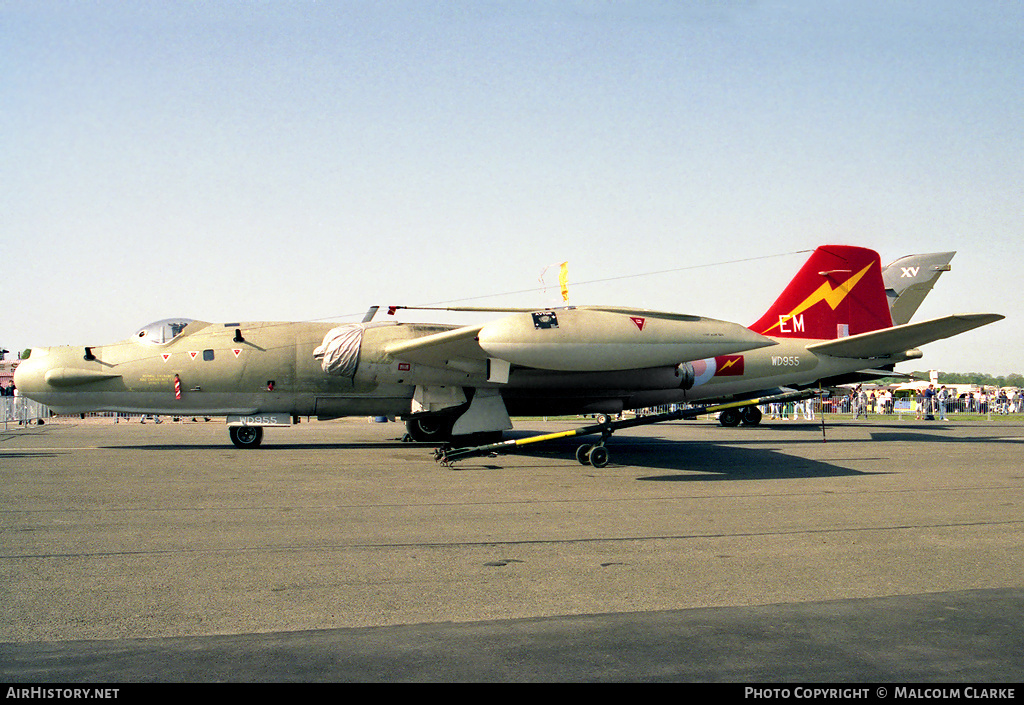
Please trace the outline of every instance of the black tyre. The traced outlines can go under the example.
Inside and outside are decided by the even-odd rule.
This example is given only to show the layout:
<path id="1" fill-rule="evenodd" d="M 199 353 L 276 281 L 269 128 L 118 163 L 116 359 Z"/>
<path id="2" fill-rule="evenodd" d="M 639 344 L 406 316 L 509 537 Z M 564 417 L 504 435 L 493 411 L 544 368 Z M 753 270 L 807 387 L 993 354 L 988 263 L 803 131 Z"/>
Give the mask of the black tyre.
<path id="1" fill-rule="evenodd" d="M 759 408 L 755 406 L 742 408 L 741 415 L 742 424 L 749 426 L 755 426 L 760 424 L 763 415 Z"/>
<path id="2" fill-rule="evenodd" d="M 719 416 L 719 421 L 723 426 L 730 427 L 736 427 L 740 422 L 742 417 L 738 409 L 726 409 L 721 412 Z"/>
<path id="3" fill-rule="evenodd" d="M 407 431 L 414 441 L 429 443 L 438 443 L 450 440 L 455 419 L 448 416 L 428 416 L 413 417 L 406 421 Z"/>
<path id="4" fill-rule="evenodd" d="M 583 444 L 578 447 L 576 451 L 576 458 L 579 463 L 583 465 L 590 465 L 590 460 L 589 456 L 593 446 L 589 444 Z"/>
<path id="5" fill-rule="evenodd" d="M 591 465 L 596 468 L 602 468 L 608 465 L 610 455 L 606 447 L 602 446 L 595 446 L 590 450 L 589 459 Z"/>
<path id="6" fill-rule="evenodd" d="M 259 426 L 231 426 L 229 429 L 229 436 L 232 442 L 236 447 L 244 449 L 255 448 L 261 444 L 263 436 L 263 428 Z"/>

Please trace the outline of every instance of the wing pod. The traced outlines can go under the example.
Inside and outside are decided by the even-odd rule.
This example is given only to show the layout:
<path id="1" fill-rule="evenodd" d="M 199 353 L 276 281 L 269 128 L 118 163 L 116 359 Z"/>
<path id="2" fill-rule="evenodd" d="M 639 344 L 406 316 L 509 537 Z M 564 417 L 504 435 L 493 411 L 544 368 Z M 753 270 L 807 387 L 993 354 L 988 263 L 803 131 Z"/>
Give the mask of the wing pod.
<path id="1" fill-rule="evenodd" d="M 512 315 L 482 326 L 477 336 L 478 344 L 488 355 L 522 366 L 555 371 L 608 371 L 656 367 L 775 345 L 774 341 L 735 323 L 694 316 L 643 311 L 590 309 L 559 309 Z"/>

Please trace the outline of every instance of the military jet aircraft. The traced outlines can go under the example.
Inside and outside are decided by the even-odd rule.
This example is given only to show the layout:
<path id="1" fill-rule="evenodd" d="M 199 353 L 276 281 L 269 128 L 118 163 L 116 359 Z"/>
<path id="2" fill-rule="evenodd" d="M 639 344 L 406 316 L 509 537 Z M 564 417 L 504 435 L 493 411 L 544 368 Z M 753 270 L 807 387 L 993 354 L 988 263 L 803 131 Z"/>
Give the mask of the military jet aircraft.
<path id="1" fill-rule="evenodd" d="M 921 356 L 916 346 L 1003 318 L 993 314 L 970 314 L 893 327 L 877 254 L 863 248 L 830 246 L 818 248 L 772 308 L 752 327 L 692 315 L 606 307 L 571 307 L 541 310 L 506 310 L 507 315 L 485 324 L 465 326 L 365 321 L 337 326 L 321 323 L 210 323 L 177 317 L 145 326 L 127 340 L 104 346 L 35 348 L 19 368 L 15 381 L 22 393 L 60 413 L 100 411 L 153 414 L 227 416 L 230 440 L 240 448 L 260 445 L 264 426 L 287 426 L 303 415 L 326 419 L 350 415 L 402 416 L 413 439 L 434 442 L 480 433 L 499 433 L 512 427 L 511 415 L 616 414 L 628 409 L 739 396 L 767 388 L 813 384 L 823 379 Z M 756 406 L 737 412 L 752 423 Z"/>
<path id="2" fill-rule="evenodd" d="M 732 354 L 776 343 L 740 325 L 692 315 L 601 307 L 579 307 L 554 310 L 517 311 L 486 324 L 469 326 L 371 322 L 337 326 L 323 323 L 211 323 L 183 318 L 166 319 L 146 326 L 125 341 L 103 346 L 35 348 L 19 368 L 15 383 L 23 394 L 59 413 L 106 411 L 149 414 L 227 416 L 231 441 L 241 448 L 259 446 L 265 426 L 288 425 L 304 415 L 328 419 L 351 415 L 397 415 L 406 419 L 409 432 L 418 441 L 511 429 L 510 414 L 614 413 L 655 403 L 690 384 L 683 361 L 708 355 Z M 504 392 L 514 389 L 521 393 L 505 399 Z"/>

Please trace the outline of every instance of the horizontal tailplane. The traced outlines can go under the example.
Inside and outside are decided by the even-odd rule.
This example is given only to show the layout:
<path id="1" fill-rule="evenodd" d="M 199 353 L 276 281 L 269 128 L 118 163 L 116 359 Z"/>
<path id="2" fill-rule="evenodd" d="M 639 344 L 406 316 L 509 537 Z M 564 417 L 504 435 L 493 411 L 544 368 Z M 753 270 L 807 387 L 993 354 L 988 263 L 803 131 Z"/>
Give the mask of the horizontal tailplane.
<path id="1" fill-rule="evenodd" d="M 808 350 L 816 354 L 826 354 L 831 356 L 868 359 L 898 354 L 925 344 L 950 337 L 1004 319 L 1003 315 L 988 313 L 976 313 L 972 314 L 956 314 L 917 323 L 908 324 L 840 339 L 807 345 Z"/>

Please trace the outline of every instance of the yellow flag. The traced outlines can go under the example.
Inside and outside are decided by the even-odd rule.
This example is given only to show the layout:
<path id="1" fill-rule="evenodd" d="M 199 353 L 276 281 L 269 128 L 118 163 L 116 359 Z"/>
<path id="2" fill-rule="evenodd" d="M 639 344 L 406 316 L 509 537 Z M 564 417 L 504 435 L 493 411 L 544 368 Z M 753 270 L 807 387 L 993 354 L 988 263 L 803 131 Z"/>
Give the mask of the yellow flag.
<path id="1" fill-rule="evenodd" d="M 560 264 L 559 280 L 563 301 L 568 302 L 567 275 L 567 261 Z"/>

